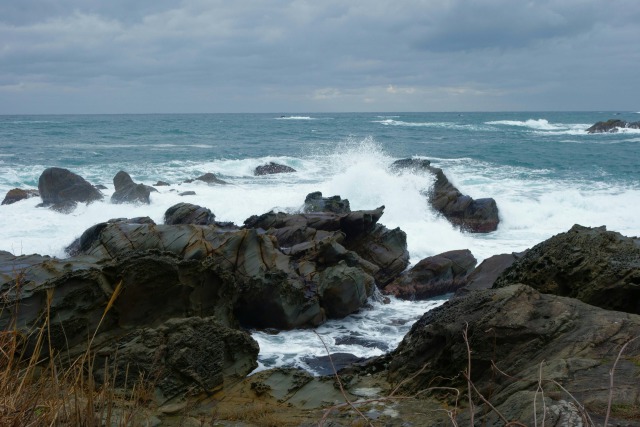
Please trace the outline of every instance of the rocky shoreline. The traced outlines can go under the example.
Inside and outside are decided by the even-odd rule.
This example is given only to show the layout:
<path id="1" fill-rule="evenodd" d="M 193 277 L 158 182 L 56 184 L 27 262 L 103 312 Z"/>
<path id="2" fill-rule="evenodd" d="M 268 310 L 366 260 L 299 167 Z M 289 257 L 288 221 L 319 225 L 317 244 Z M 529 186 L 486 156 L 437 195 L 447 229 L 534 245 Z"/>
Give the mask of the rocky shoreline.
<path id="1" fill-rule="evenodd" d="M 107 377 L 106 365 L 120 373 L 111 380 L 116 389 L 126 389 L 127 375 L 148 377 L 153 393 L 139 425 L 352 425 L 366 421 L 375 425 L 450 425 L 454 422 L 491 426 L 516 421 L 529 426 L 544 418 L 549 425 L 597 425 L 606 420 L 612 425 L 640 425 L 640 307 L 640 239 L 599 228 L 575 226 L 520 254 L 501 254 L 479 264 L 466 248 L 419 260 L 410 270 L 405 232 L 380 224 L 385 208 L 351 211 L 348 200 L 310 193 L 300 213 L 269 212 L 248 218 L 242 226 L 218 222 L 208 208 L 180 202 L 166 211 L 163 225 L 146 218 L 115 219 L 92 226 L 67 247 L 68 259 L 0 252 L 0 330 L 20 333 L 23 357 L 28 357 L 41 345 L 45 356 L 53 356 L 68 364 L 90 351 L 94 360 L 90 374 L 98 385 Z M 295 369 L 272 369 L 248 376 L 256 367 L 259 347 L 246 330 L 313 328 L 332 318 L 342 318 L 361 309 L 378 292 L 406 299 L 420 299 L 456 292 L 446 304 L 423 315 L 396 349 L 384 356 L 349 364 L 334 376 L 316 377 Z M 473 199 L 460 193 L 440 170 L 424 160 L 406 159 L 393 163 L 391 170 L 418 169 L 433 177 L 433 188 L 425 197 L 452 224 L 468 232 L 491 232 L 499 226 L 499 211 L 494 199 Z M 72 211 L 77 203 L 88 203 L 104 197 L 100 190 L 70 171 L 50 167 L 40 178 L 39 193 L 44 205 L 64 213 Z M 123 170 L 116 175 L 111 203 L 148 203 L 153 187 L 135 183 Z M 46 346 L 35 331 L 47 318 Z M 338 364 L 340 355 L 328 355 L 328 362 Z M 226 185 L 212 175 L 209 185 Z M 270 173 L 290 173 L 270 165 Z M 12 189 L 11 203 L 21 200 Z M 24 198 L 36 196 L 24 189 Z"/>

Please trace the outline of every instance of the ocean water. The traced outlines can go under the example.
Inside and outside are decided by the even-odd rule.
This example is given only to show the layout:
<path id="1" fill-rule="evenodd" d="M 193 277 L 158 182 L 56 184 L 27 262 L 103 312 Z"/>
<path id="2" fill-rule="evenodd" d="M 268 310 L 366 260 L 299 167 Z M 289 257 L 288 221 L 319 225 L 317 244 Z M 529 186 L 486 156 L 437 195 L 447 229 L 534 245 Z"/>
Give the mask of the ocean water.
<path id="1" fill-rule="evenodd" d="M 40 253 L 64 258 L 63 248 L 88 227 L 109 218 L 147 216 L 160 223 L 167 208 L 182 201 L 209 207 L 220 221 L 243 222 L 247 217 L 274 209 L 291 212 L 299 210 L 308 192 L 317 191 L 350 199 L 352 209 L 372 209 L 385 204 L 385 213 L 379 222 L 390 228 L 399 227 L 407 233 L 412 263 L 447 250 L 469 248 L 479 261 L 495 254 L 523 250 L 575 225 L 602 226 L 632 236 L 640 235 L 640 131 L 627 129 L 615 134 L 587 134 L 584 130 L 597 121 L 615 118 L 638 122 L 639 112 L 530 112 L 522 113 L 409 113 L 114 115 L 0 116 L 0 197 L 13 187 L 36 188 L 39 175 L 49 166 L 68 168 L 93 183 L 107 186 L 105 201 L 79 207 L 69 216 L 37 207 L 38 198 L 0 207 L 0 249 L 19 254 Z M 331 351 L 351 353 L 360 357 L 377 355 L 394 347 L 421 313 L 443 302 L 445 298 L 417 303 L 394 301 L 386 306 L 372 300 L 371 307 L 343 321 L 330 322 L 318 330 Z M 430 158 L 465 195 L 496 198 L 502 219 L 498 231 L 483 235 L 460 232 L 430 209 L 422 193 L 430 188 L 432 177 L 419 173 L 392 174 L 388 167 L 394 160 L 407 157 Z M 261 346 L 261 366 L 291 364 L 306 367 L 305 357 L 325 354 L 323 343 L 310 331 L 293 331 L 276 335 L 254 332 Z M 112 178 L 120 170 L 126 170 L 137 183 L 153 184 L 160 179 L 173 184 L 152 194 L 150 206 L 112 205 L 108 201 L 113 189 Z M 297 173 L 255 177 L 252 169 L 271 160 L 295 168 Z M 231 184 L 227 186 L 208 186 L 202 182 L 183 183 L 208 171 Z M 193 190 L 197 195 L 181 197 L 177 193 Z"/>

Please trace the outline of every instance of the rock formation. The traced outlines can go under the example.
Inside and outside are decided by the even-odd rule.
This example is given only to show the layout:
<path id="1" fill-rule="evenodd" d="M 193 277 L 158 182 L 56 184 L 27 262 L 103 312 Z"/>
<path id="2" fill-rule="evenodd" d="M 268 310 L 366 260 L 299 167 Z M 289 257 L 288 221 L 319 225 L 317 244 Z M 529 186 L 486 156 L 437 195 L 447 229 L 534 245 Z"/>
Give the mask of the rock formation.
<path id="1" fill-rule="evenodd" d="M 15 188 L 8 191 L 3 200 L 1 205 L 6 205 L 15 203 L 19 201 L 33 197 L 39 197 L 39 193 L 38 190 L 32 189 L 25 189 Z"/>
<path id="2" fill-rule="evenodd" d="M 89 203 L 103 198 L 102 193 L 88 182 L 78 175 L 66 169 L 54 167 L 45 170 L 39 178 L 38 189 L 43 202 L 41 205 L 47 207 L 63 212 L 69 212 L 73 210 L 78 202 Z"/>
<path id="3" fill-rule="evenodd" d="M 279 164 L 274 162 L 270 162 L 270 163 L 256 167 L 254 171 L 254 175 L 257 176 L 272 174 L 287 173 L 297 172 L 295 169 L 286 165 Z"/>
<path id="4" fill-rule="evenodd" d="M 215 224 L 215 216 L 209 209 L 188 203 L 179 203 L 173 206 L 172 206 L 165 212 L 164 219 L 164 223 L 168 225 L 183 224 L 208 225 Z"/>
<path id="5" fill-rule="evenodd" d="M 339 214 L 351 212 L 349 201 L 346 199 L 342 199 L 337 195 L 330 197 L 322 197 L 322 193 L 318 191 L 319 192 L 314 192 L 307 195 L 304 202 L 303 212 L 307 213 L 314 212 L 331 212 Z"/>
<path id="6" fill-rule="evenodd" d="M 114 183 L 115 191 L 111 198 L 111 203 L 135 203 L 150 204 L 150 193 L 157 190 L 153 187 L 142 184 L 136 184 L 132 179 L 129 174 L 123 171 L 119 171 L 114 177 L 113 181 Z"/>
<path id="7" fill-rule="evenodd" d="M 616 119 L 609 119 L 611 120 L 597 122 L 586 130 L 589 133 L 615 133 L 619 131 L 619 129 L 623 128 L 640 129 L 640 122 L 627 122 L 622 120 Z"/>

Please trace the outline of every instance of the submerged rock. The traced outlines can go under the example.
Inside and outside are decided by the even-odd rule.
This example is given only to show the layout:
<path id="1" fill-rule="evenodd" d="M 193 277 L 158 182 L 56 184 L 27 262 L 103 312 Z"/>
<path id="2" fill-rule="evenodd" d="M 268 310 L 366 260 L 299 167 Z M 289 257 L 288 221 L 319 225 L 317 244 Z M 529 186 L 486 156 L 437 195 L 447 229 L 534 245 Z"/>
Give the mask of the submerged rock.
<path id="1" fill-rule="evenodd" d="M 586 130 L 589 133 L 614 133 L 619 131 L 619 129 L 623 128 L 640 129 L 640 122 L 628 122 L 617 119 L 609 119 L 611 120 L 597 122 Z"/>
<path id="2" fill-rule="evenodd" d="M 42 205 L 63 212 L 68 212 L 74 209 L 77 202 L 90 203 L 103 198 L 102 193 L 88 182 L 78 175 L 66 169 L 54 167 L 45 170 L 39 178 L 38 187 L 39 194 L 43 201 Z"/>
<path id="3" fill-rule="evenodd" d="M 33 197 L 39 197 L 39 193 L 38 190 L 32 189 L 25 189 L 15 188 L 8 191 L 3 200 L 1 205 L 7 205 L 15 203 L 19 201 Z"/>
<path id="4" fill-rule="evenodd" d="M 435 210 L 439 212 L 453 224 L 466 231 L 477 233 L 485 233 L 497 230 L 499 222 L 499 214 L 497 204 L 493 198 L 474 199 L 461 193 L 447 178 L 442 169 L 431 166 L 429 160 L 419 159 L 401 159 L 391 164 L 391 169 L 397 171 L 404 169 L 424 170 L 434 175 L 435 181 L 428 195 L 429 202 Z"/>
<path id="5" fill-rule="evenodd" d="M 272 174 L 286 173 L 290 173 L 297 172 L 295 169 L 286 165 L 279 164 L 274 162 L 270 162 L 269 164 L 263 165 L 256 167 L 254 171 L 254 175 L 257 176 Z"/>
<path id="6" fill-rule="evenodd" d="M 496 280 L 494 287 L 498 288 L 521 282 L 541 292 L 576 298 L 584 302 L 604 308 L 640 314 L 640 239 L 626 237 L 617 232 L 607 231 L 605 227 L 592 228 L 575 225 L 567 232 L 561 233 L 531 248 Z"/>

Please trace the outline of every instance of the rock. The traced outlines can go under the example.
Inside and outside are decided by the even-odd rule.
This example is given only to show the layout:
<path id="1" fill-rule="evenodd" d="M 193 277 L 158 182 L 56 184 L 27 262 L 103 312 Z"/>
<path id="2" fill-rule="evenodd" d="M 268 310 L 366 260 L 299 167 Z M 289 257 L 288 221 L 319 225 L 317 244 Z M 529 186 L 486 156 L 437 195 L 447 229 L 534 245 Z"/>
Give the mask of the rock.
<path id="1" fill-rule="evenodd" d="M 618 132 L 620 128 L 640 129 L 640 122 L 628 122 L 617 119 L 609 119 L 611 120 L 597 122 L 586 130 L 589 133 L 613 133 Z"/>
<path id="2" fill-rule="evenodd" d="M 108 189 L 105 185 L 99 184 L 94 185 L 95 188 L 99 190 L 106 190 Z"/>
<path id="3" fill-rule="evenodd" d="M 514 253 L 510 254 L 503 254 L 495 255 L 486 259 L 479 265 L 467 276 L 465 285 L 456 291 L 456 295 L 461 295 L 467 292 L 474 290 L 488 289 L 492 287 L 496 279 L 509 267 L 515 262 L 515 260 L 521 257 L 523 253 Z"/>
<path id="4" fill-rule="evenodd" d="M 429 160 L 413 159 L 403 159 L 396 161 L 391 165 L 391 169 L 397 171 L 404 169 L 422 170 L 431 173 L 436 178 L 431 191 L 427 194 L 430 203 L 435 210 L 439 212 L 453 224 L 466 231 L 477 233 L 485 233 L 497 230 L 499 222 L 499 214 L 497 204 L 493 198 L 474 199 L 461 193 L 447 178 L 442 169 L 431 166 Z"/>
<path id="5" fill-rule="evenodd" d="M 278 164 L 279 163 L 270 162 L 269 164 L 263 165 L 256 167 L 254 171 L 254 175 L 257 176 L 272 174 L 287 173 L 297 172 L 296 170 L 286 165 Z"/>
<path id="6" fill-rule="evenodd" d="M 467 277 L 476 265 L 476 260 L 468 249 L 447 252 L 431 257 L 425 258 L 384 288 L 382 293 L 403 299 L 416 300 L 425 299 L 455 291 L 465 285 Z"/>
<path id="7" fill-rule="evenodd" d="M 196 192 L 194 191 L 185 191 L 178 194 L 180 196 L 187 196 L 196 195 Z"/>
<path id="8" fill-rule="evenodd" d="M 200 206 L 187 203 L 179 203 L 167 209 L 164 215 L 164 223 L 168 225 L 179 224 L 187 224 L 208 225 L 215 224 L 215 215 L 208 209 Z"/>
<path id="9" fill-rule="evenodd" d="M 101 192 L 81 177 L 66 169 L 54 167 L 45 170 L 39 178 L 38 186 L 39 194 L 43 201 L 42 206 L 47 206 L 65 212 L 75 207 L 75 203 L 79 202 L 88 203 L 104 198 Z"/>
<path id="10" fill-rule="evenodd" d="M 496 280 L 494 287 L 497 288 L 520 282 L 530 286 L 541 292 L 576 298 L 582 301 L 599 307 L 633 313 L 640 313 L 640 239 L 627 237 L 615 232 L 607 231 L 605 227 L 589 228 L 575 224 L 568 232 L 561 233 L 535 246 L 519 259 Z"/>
<path id="11" fill-rule="evenodd" d="M 228 183 L 224 181 L 219 179 L 212 173 L 206 173 L 194 179 L 190 179 L 183 181 L 186 183 L 191 183 L 195 181 L 196 180 L 200 181 L 205 182 L 210 185 L 225 185 Z"/>
<path id="12" fill-rule="evenodd" d="M 302 360 L 318 375 L 334 375 L 343 368 L 354 363 L 362 362 L 364 359 L 349 353 L 342 353 L 332 353 L 331 356 L 326 355 L 324 356 L 314 356 L 306 357 Z"/>
<path id="13" fill-rule="evenodd" d="M 157 190 L 152 187 L 141 184 L 134 183 L 129 174 L 123 171 L 119 171 L 115 176 L 113 180 L 115 188 L 115 191 L 111 198 L 112 203 L 139 203 L 150 204 L 150 193 Z"/>
<path id="14" fill-rule="evenodd" d="M 25 189 L 15 188 L 8 191 L 6 195 L 1 204 L 1 205 L 5 205 L 12 204 L 19 201 L 33 197 L 39 197 L 39 193 L 38 190 L 32 189 Z"/>
<path id="15" fill-rule="evenodd" d="M 230 328 L 221 324 L 213 317 L 188 317 L 168 320 L 157 327 L 141 328 L 104 346 L 97 352 L 94 376 L 97 382 L 101 383 L 105 375 L 102 367 L 107 366 L 119 373 L 112 381 L 114 386 L 123 387 L 127 378 L 153 378 L 154 387 L 162 394 L 161 401 L 188 393 L 200 392 L 209 393 L 221 388 L 225 381 L 242 379 L 256 368 L 259 349 L 257 342 L 246 332 Z M 105 365 L 107 358 L 109 363 Z"/>
<path id="16" fill-rule="evenodd" d="M 75 256 L 83 253 L 90 249 L 90 247 L 100 238 L 100 232 L 110 224 L 116 223 L 137 224 L 148 224 L 155 225 L 155 223 L 150 217 L 137 217 L 132 219 L 122 218 L 111 219 L 106 222 L 96 224 L 84 231 L 82 235 L 65 248 L 65 252 L 70 256 Z"/>
<path id="17" fill-rule="evenodd" d="M 351 212 L 348 199 L 341 199 L 338 195 L 330 197 L 322 197 L 322 192 L 314 192 L 307 195 L 304 202 L 303 212 L 307 213 L 312 212 L 331 212 L 339 214 Z"/>
<path id="18" fill-rule="evenodd" d="M 597 308 L 574 299 L 540 293 L 525 285 L 514 285 L 503 288 L 471 292 L 427 313 L 416 323 L 388 359 L 389 380 L 394 384 L 416 375 L 404 384 L 404 392 L 411 395 L 428 387 L 447 386 L 466 390 L 467 384 L 463 374 L 470 364 L 470 378 L 474 385 L 507 420 L 517 420 L 524 425 L 534 425 L 533 414 L 536 408 L 538 421 L 543 418 L 542 396 L 538 391 L 536 407 L 534 398 L 541 377 L 544 391 L 544 405 L 549 410 L 545 417 L 549 425 L 558 425 L 561 418 L 581 415 L 572 398 L 556 386 L 554 381 L 563 386 L 594 416 L 605 412 L 609 396 L 609 372 L 622 345 L 640 334 L 640 316 Z M 637 366 L 635 361 L 640 343 L 634 342 L 619 361 L 616 369 L 614 403 L 630 409 L 625 418 L 632 419 L 640 415 L 637 405 L 640 393 L 637 382 Z M 478 425 L 496 426 L 505 424 L 492 410 L 476 399 L 475 419 Z M 467 350 L 463 334 L 466 329 L 471 354 Z M 493 363 L 500 371 L 492 369 Z M 466 423 L 460 418 L 460 426 Z"/>
<path id="19" fill-rule="evenodd" d="M 170 186 L 170 184 L 169 183 L 164 181 L 159 180 L 152 186 Z"/>

